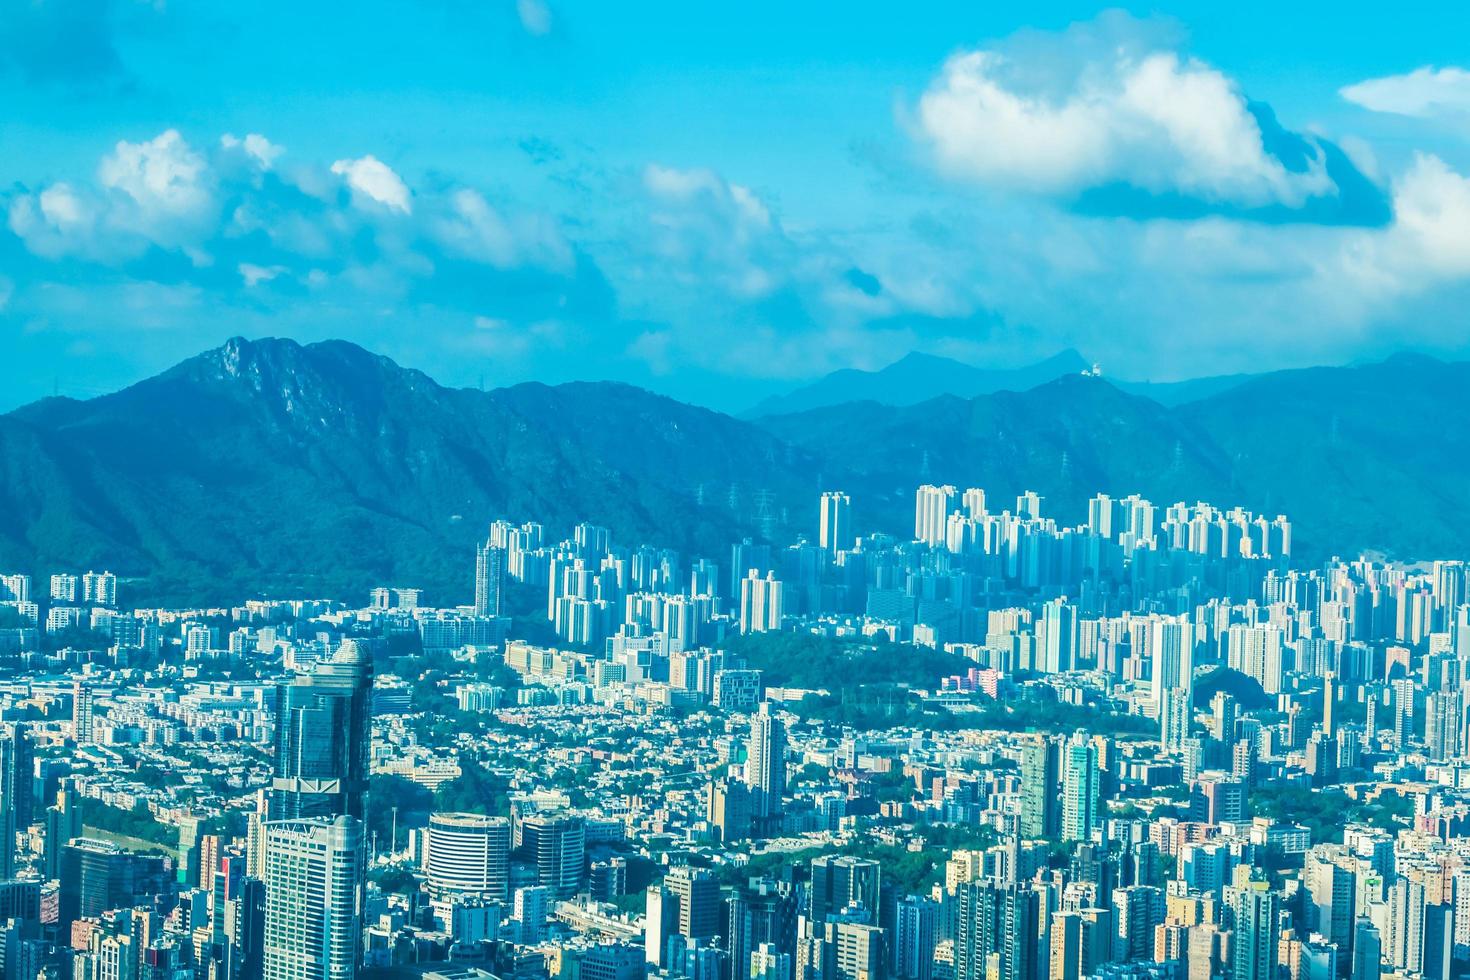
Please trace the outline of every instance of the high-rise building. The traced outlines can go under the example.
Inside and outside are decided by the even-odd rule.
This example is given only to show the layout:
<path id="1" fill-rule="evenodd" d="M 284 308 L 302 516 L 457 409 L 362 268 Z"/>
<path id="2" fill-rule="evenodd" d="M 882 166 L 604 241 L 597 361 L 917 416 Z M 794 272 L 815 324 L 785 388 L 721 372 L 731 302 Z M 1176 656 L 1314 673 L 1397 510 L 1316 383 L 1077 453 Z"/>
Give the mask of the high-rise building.
<path id="1" fill-rule="evenodd" d="M 339 816 L 271 821 L 265 825 L 265 900 L 262 971 L 264 980 L 353 980 L 361 960 L 362 886 L 365 875 L 363 825 L 355 816 Z"/>
<path id="2" fill-rule="evenodd" d="M 924 485 L 919 487 L 916 493 L 915 520 L 915 539 L 934 547 L 945 543 L 948 517 L 954 508 L 957 495 L 956 487 Z"/>
<path id="3" fill-rule="evenodd" d="M 784 611 L 784 585 L 772 571 L 763 576 L 752 569 L 740 582 L 740 605 L 739 626 L 742 633 L 774 631 L 781 628 Z"/>
<path id="4" fill-rule="evenodd" d="M 294 820 L 307 817 L 351 816 L 361 820 L 365 817 L 369 767 L 368 762 L 373 679 L 371 658 L 353 641 L 345 640 L 330 659 L 277 685 L 275 701 L 276 725 L 274 775 L 269 796 L 269 815 L 272 820 Z"/>
<path id="5" fill-rule="evenodd" d="M 1279 960 L 1280 920 L 1280 897 L 1263 877 L 1252 876 L 1226 889 L 1226 900 L 1232 910 L 1234 927 L 1231 945 L 1231 980 L 1275 980 Z"/>
<path id="6" fill-rule="evenodd" d="M 1152 700 L 1156 711 L 1161 711 L 1165 692 L 1174 689 L 1186 689 L 1192 700 L 1193 684 L 1193 627 L 1185 618 L 1164 618 L 1150 631 L 1152 667 Z"/>
<path id="7" fill-rule="evenodd" d="M 0 880 L 15 878 L 17 835 L 31 824 L 33 812 L 34 751 L 29 730 L 23 724 L 7 723 L 0 726 L 0 836 Z"/>
<path id="8" fill-rule="evenodd" d="M 427 830 L 422 864 L 431 898 L 452 895 L 470 895 L 503 902 L 509 900 L 509 859 L 511 830 L 508 818 L 466 813 L 436 813 L 431 816 Z"/>
<path id="9" fill-rule="evenodd" d="M 807 919 L 813 924 L 820 925 L 829 917 L 841 913 L 850 906 L 856 905 L 875 915 L 879 908 L 880 870 L 879 862 L 849 855 L 822 855 L 812 860 L 810 865 L 811 879 L 808 895 Z"/>
<path id="10" fill-rule="evenodd" d="M 474 611 L 477 616 L 500 616 L 502 611 L 502 595 L 504 586 L 506 559 L 505 549 L 488 541 L 477 550 L 474 603 Z"/>
<path id="11" fill-rule="evenodd" d="M 144 905 L 167 905 L 161 898 L 177 890 L 172 862 L 165 857 L 129 852 L 112 843 L 78 837 L 61 849 L 58 902 L 58 935 L 68 935 L 72 923 L 83 917 L 96 917 L 109 910 Z"/>
<path id="12" fill-rule="evenodd" d="M 752 826 L 759 835 L 767 835 L 779 829 L 786 786 L 786 734 L 784 724 L 774 712 L 771 702 L 762 702 L 757 712 L 751 716 L 751 725 L 744 776 L 751 795 Z"/>
<path id="13" fill-rule="evenodd" d="M 744 970 L 749 966 L 752 977 L 757 973 L 757 955 L 761 949 L 786 958 L 765 963 L 767 970 L 785 969 L 786 973 L 769 980 L 791 980 L 792 957 L 796 948 L 798 904 L 796 891 L 790 882 L 781 882 L 767 878 L 751 879 L 733 890 L 728 902 L 728 922 L 725 935 L 735 976 L 745 977 Z"/>
<path id="14" fill-rule="evenodd" d="M 1062 744 L 1059 739 L 1039 735 L 1027 743 L 1022 750 L 1021 771 L 1021 802 L 1020 829 L 1023 837 L 1030 839 L 1050 839 L 1056 837 L 1060 831 L 1062 809 L 1060 796 L 1061 778 Z"/>
<path id="15" fill-rule="evenodd" d="M 891 944 L 893 964 L 893 976 L 902 980 L 931 980 L 933 973 L 933 961 L 937 942 L 938 906 L 934 900 L 924 897 L 911 895 L 899 900 L 895 907 L 893 936 Z"/>
<path id="16" fill-rule="evenodd" d="M 73 737 L 78 745 L 89 744 L 94 740 L 93 729 L 94 719 L 93 715 L 94 693 L 92 687 L 79 678 L 73 685 L 73 711 L 72 715 Z"/>
<path id="17" fill-rule="evenodd" d="M 829 561 L 840 551 L 851 547 L 852 541 L 850 526 L 850 499 L 847 494 L 836 491 L 822 493 L 820 508 L 819 535 L 819 546 L 825 554 Z"/>
<path id="18" fill-rule="evenodd" d="M 954 967 L 956 980 L 1031 980 L 1035 977 L 1040 940 L 1039 895 L 1027 885 L 999 885 L 991 881 L 962 883 L 956 894 L 956 936 L 954 944 Z"/>
<path id="19" fill-rule="evenodd" d="M 582 887 L 586 866 L 586 827 L 583 817 L 565 813 L 537 813 L 520 818 L 519 835 L 522 846 L 535 862 L 538 885 L 546 887 L 554 900 L 564 900 L 575 896 Z"/>
<path id="20" fill-rule="evenodd" d="M 82 836 L 83 830 L 79 796 L 70 779 L 63 779 L 58 789 L 55 802 L 45 810 L 45 830 L 42 869 L 43 880 L 55 880 L 60 878 L 62 848 L 73 840 Z"/>
<path id="21" fill-rule="evenodd" d="M 1063 754 L 1062 777 L 1062 814 L 1061 831 L 1062 839 L 1068 841 L 1085 841 L 1091 839 L 1093 831 L 1101 826 L 1101 775 L 1097 749 L 1091 740 L 1079 734 L 1073 736 L 1066 745 Z"/>
<path id="22" fill-rule="evenodd" d="M 665 910 L 664 914 L 670 915 L 676 934 L 688 939 L 710 940 L 721 933 L 720 917 L 721 903 L 719 882 L 709 870 L 682 866 L 671 869 L 663 882 L 665 901 L 673 904 L 673 911 Z"/>
<path id="23" fill-rule="evenodd" d="M 1383 971 L 1382 944 L 1380 930 L 1367 917 L 1359 917 L 1355 923 L 1351 954 L 1352 958 L 1351 980 L 1379 980 Z"/>

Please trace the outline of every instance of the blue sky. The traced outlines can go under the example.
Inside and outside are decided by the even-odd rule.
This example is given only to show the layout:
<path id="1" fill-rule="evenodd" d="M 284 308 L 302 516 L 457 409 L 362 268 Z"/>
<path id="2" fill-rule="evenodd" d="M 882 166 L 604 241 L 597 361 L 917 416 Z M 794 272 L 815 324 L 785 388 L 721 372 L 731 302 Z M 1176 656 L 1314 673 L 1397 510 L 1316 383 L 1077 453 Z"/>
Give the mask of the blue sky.
<path id="1" fill-rule="evenodd" d="M 1412 348 L 1454 357 L 1470 354 L 1470 81 L 1463 49 L 1470 9 L 1446 3 L 1357 11 L 1343 4 L 1181 4 L 1115 9 L 1067 4 L 620 4 L 509 0 L 230 5 L 172 0 L 0 0 L 0 409 L 58 390 L 80 397 L 123 385 L 237 334 L 350 339 L 456 385 L 614 377 L 729 410 L 839 367 L 879 367 L 915 348 L 1005 366 L 1075 347 L 1119 377 L 1160 379 L 1354 360 Z"/>

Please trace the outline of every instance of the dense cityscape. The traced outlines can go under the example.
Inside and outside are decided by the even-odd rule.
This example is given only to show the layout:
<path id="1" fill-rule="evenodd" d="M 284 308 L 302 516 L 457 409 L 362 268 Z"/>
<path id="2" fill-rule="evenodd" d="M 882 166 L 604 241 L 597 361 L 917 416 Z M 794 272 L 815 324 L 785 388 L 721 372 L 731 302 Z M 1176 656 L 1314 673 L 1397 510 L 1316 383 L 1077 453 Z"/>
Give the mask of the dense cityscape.
<path id="1" fill-rule="evenodd" d="M 913 539 L 859 533 L 852 499 L 834 490 L 814 501 L 810 536 L 785 544 L 745 538 L 718 557 L 688 556 L 580 524 L 562 541 L 539 524 L 496 521 L 465 567 L 467 605 L 444 606 L 408 583 L 385 583 L 360 605 L 328 599 L 246 600 L 231 608 L 128 608 L 129 581 L 108 572 L 0 576 L 0 803 L 0 948 L 5 980 L 350 980 L 357 976 L 590 980 L 684 977 L 694 980 L 1361 980 L 1458 977 L 1470 962 L 1470 770 L 1465 763 L 1470 577 L 1459 560 L 1407 566 L 1367 557 L 1296 566 L 1287 517 L 1098 494 L 1080 524 L 1067 525 L 1033 492 L 1000 509 L 982 490 L 926 485 L 916 491 Z"/>

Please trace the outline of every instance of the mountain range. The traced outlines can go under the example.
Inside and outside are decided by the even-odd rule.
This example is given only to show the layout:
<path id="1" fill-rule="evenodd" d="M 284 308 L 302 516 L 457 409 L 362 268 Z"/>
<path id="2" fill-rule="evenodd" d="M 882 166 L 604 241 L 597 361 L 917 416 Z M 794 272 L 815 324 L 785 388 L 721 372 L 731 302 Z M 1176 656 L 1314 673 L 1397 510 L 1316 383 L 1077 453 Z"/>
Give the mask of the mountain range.
<path id="1" fill-rule="evenodd" d="M 738 536 L 768 534 L 779 543 L 815 530 L 817 492 L 838 487 L 853 495 L 856 529 L 910 532 L 914 487 L 925 480 L 986 487 L 997 511 L 1025 488 L 1046 494 L 1046 513 L 1076 524 L 1093 492 L 1142 493 L 1161 505 L 1182 498 L 1290 515 L 1300 557 L 1372 549 L 1406 558 L 1457 557 L 1470 552 L 1470 398 L 1470 365 L 1403 354 L 1377 364 L 1262 374 L 1173 406 L 1073 370 L 1032 387 L 889 406 L 873 399 L 740 420 L 617 383 L 525 384 L 489 391 L 451 388 L 348 343 L 236 339 L 122 391 L 85 401 L 52 398 L 0 416 L 0 569 L 34 572 L 108 567 L 130 578 L 129 598 L 173 602 L 227 601 L 258 594 L 358 598 L 375 584 L 424 587 L 435 603 L 467 600 L 475 545 L 493 519 L 537 520 L 559 538 L 579 519 L 605 524 L 624 542 L 648 541 L 722 559 Z"/>
<path id="2" fill-rule="evenodd" d="M 901 407 L 918 404 L 947 394 L 967 399 L 1002 391 L 1026 391 L 1062 377 L 1093 371 L 1093 364 L 1075 350 L 1068 349 L 1041 361 L 1011 369 L 983 368 L 947 357 L 914 351 L 880 370 L 841 369 L 787 393 L 769 396 L 741 415 L 753 419 L 810 410 L 859 401 L 873 401 L 884 405 Z M 1129 381 L 1109 378 L 1112 384 L 1121 389 L 1172 406 L 1228 390 L 1250 379 L 1251 375 L 1239 374 L 1204 377 L 1174 382 Z"/>

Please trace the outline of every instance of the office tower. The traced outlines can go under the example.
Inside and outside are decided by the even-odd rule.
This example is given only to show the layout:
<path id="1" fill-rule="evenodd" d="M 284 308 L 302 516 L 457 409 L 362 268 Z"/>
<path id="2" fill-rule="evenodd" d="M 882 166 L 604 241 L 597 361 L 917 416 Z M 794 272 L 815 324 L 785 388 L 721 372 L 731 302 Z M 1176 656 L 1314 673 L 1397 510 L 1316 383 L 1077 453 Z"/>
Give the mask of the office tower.
<path id="1" fill-rule="evenodd" d="M 264 980 L 353 980 L 361 958 L 362 883 L 365 878 L 363 824 L 353 816 L 340 816 L 271 821 L 265 825 L 265 907 L 262 951 Z"/>
<path id="2" fill-rule="evenodd" d="M 763 949 L 769 953 L 787 957 L 784 961 L 776 960 L 766 964 L 771 970 L 783 967 L 788 973 L 771 980 L 790 980 L 791 957 L 796 948 L 798 905 L 796 890 L 789 882 L 781 882 L 768 878 L 750 879 L 734 889 L 728 900 L 728 921 L 725 936 L 734 975 L 743 977 L 747 967 L 755 974 L 758 954 Z"/>
<path id="3" fill-rule="evenodd" d="M 94 692 L 90 685 L 79 679 L 73 683 L 73 713 L 72 718 L 73 736 L 78 745 L 89 744 L 93 741 L 93 714 Z"/>
<path id="4" fill-rule="evenodd" d="M 534 858 L 538 884 L 548 889 L 552 900 L 564 900 L 575 896 L 582 887 L 586 863 L 585 822 L 582 817 L 571 814 L 559 813 L 555 814 L 533 814 L 520 819 L 520 835 L 521 845 Z"/>
<path id="5" fill-rule="evenodd" d="M 63 779 L 57 793 L 55 803 L 45 810 L 45 832 L 42 862 L 42 880 L 57 880 L 60 876 L 62 848 L 73 840 L 83 835 L 79 795 L 68 777 Z"/>
<path id="6" fill-rule="evenodd" d="M 82 917 L 96 917 L 109 910 L 157 903 L 160 897 L 176 891 L 172 862 L 165 857 L 128 852 L 112 843 L 78 837 L 63 847 L 61 852 L 58 903 L 58 935 L 67 935 L 73 922 Z"/>
<path id="7" fill-rule="evenodd" d="M 819 545 L 829 561 L 833 559 L 837 553 L 851 546 L 853 540 L 850 529 L 850 499 L 847 494 L 835 491 L 822 493 L 820 508 L 819 535 Z"/>
<path id="8" fill-rule="evenodd" d="M 1053 839 L 1060 833 L 1062 808 L 1060 799 L 1062 744 L 1059 739 L 1038 735 L 1023 747 L 1021 765 L 1021 799 L 1020 832 L 1027 839 Z"/>
<path id="9" fill-rule="evenodd" d="M 274 774 L 269 797 L 269 815 L 272 820 L 294 820 L 306 817 L 352 816 L 360 820 L 365 817 L 373 675 L 371 659 L 354 641 L 345 639 L 331 659 L 276 686 L 275 699 L 276 724 Z"/>
<path id="10" fill-rule="evenodd" d="M 855 904 L 875 915 L 879 909 L 880 869 L 879 862 L 847 855 L 823 855 L 811 860 L 811 879 L 808 895 L 807 919 L 815 925 L 820 925 L 830 916 L 836 915 Z"/>
<path id="11" fill-rule="evenodd" d="M 663 882 L 665 907 L 663 913 L 672 924 L 674 933 L 687 939 L 710 940 L 720 934 L 721 899 L 719 882 L 710 871 L 682 866 L 671 869 Z"/>
<path id="12" fill-rule="evenodd" d="M 784 584 L 776 578 L 773 571 L 763 576 L 753 569 L 740 582 L 740 604 L 739 627 L 742 633 L 773 631 L 781 629 L 784 607 Z"/>
<path id="13" fill-rule="evenodd" d="M 955 980 L 1034 980 L 1040 942 L 1039 899 L 1036 890 L 1024 885 L 1000 886 L 990 882 L 967 882 L 957 890 L 957 926 L 954 947 Z"/>
<path id="14" fill-rule="evenodd" d="M 34 751 L 29 730 L 22 724 L 7 723 L 0 726 L 0 836 L 0 880 L 15 878 L 17 835 L 31 824 L 33 811 Z"/>
<path id="15" fill-rule="evenodd" d="M 919 487 L 916 493 L 915 520 L 915 539 L 935 547 L 945 542 L 948 517 L 953 508 L 957 492 L 955 487 L 925 485 Z"/>
<path id="16" fill-rule="evenodd" d="M 1382 944 L 1380 931 L 1367 917 L 1359 917 L 1355 923 L 1351 954 L 1352 958 L 1351 980 L 1379 980 L 1383 970 Z"/>
<path id="17" fill-rule="evenodd" d="M 1335 734 L 1335 711 L 1338 686 L 1336 679 L 1336 674 L 1332 671 L 1328 671 L 1324 674 L 1323 687 L 1323 701 L 1322 724 L 1323 731 L 1330 736 Z"/>
<path id="18" fill-rule="evenodd" d="M 1062 781 L 1062 813 L 1061 834 L 1063 841 L 1089 841 L 1094 831 L 1100 827 L 1101 803 L 1101 776 L 1096 745 L 1078 733 L 1066 744 L 1063 754 Z"/>
<path id="19" fill-rule="evenodd" d="M 475 616 L 501 616 L 505 574 L 506 556 L 504 549 L 488 541 L 477 550 L 474 602 Z"/>
<path id="20" fill-rule="evenodd" d="M 606 860 L 593 862 L 589 865 L 588 880 L 588 894 L 595 900 L 605 902 L 613 902 L 627 893 L 627 861 L 621 857 L 614 857 Z"/>
<path id="21" fill-rule="evenodd" d="M 910 895 L 897 902 L 894 914 L 894 933 L 892 942 L 893 976 L 902 980 L 932 980 L 934 954 L 937 942 L 938 906 L 932 899 Z"/>
<path id="22" fill-rule="evenodd" d="M 1240 884 L 1226 889 L 1226 900 L 1233 912 L 1233 928 L 1230 980 L 1275 980 L 1279 958 L 1279 936 L 1280 902 L 1279 895 L 1271 889 L 1269 882 L 1259 877 L 1247 877 Z"/>
<path id="23" fill-rule="evenodd" d="M 1054 673 L 1070 671 L 1076 669 L 1076 652 L 1078 640 L 1077 608 L 1062 598 L 1045 603 L 1036 632 L 1039 649 L 1037 653 L 1041 671 L 1045 673 Z"/>
<path id="24" fill-rule="evenodd" d="M 784 723 L 775 714 L 770 702 L 762 702 L 757 712 L 752 716 L 744 774 L 745 782 L 751 793 L 751 809 L 755 831 L 764 837 L 779 829 L 786 784 L 786 735 Z"/>
<path id="25" fill-rule="evenodd" d="M 422 864 L 431 898 L 453 895 L 470 895 L 503 902 L 509 900 L 510 822 L 503 817 L 464 813 L 433 813 L 427 829 Z"/>

